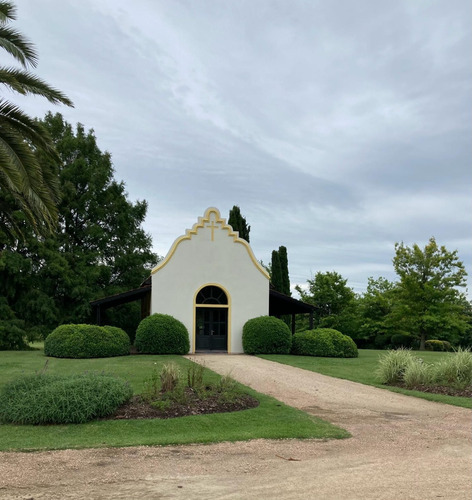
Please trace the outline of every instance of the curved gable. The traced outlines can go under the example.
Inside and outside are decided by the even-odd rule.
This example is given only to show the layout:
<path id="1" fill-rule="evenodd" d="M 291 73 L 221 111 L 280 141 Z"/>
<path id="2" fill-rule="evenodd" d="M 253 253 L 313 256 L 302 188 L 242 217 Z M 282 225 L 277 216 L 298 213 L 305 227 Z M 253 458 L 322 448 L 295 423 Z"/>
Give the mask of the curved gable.
<path id="1" fill-rule="evenodd" d="M 177 238 L 174 242 L 165 258 L 152 270 L 151 274 L 154 274 L 165 267 L 169 262 L 180 244 L 186 240 L 190 240 L 203 232 L 207 233 L 208 238 L 213 240 L 215 230 L 221 230 L 227 232 L 227 237 L 232 238 L 234 244 L 242 245 L 256 268 L 259 272 L 269 279 L 269 274 L 257 260 L 250 246 L 246 240 L 239 238 L 239 234 L 230 225 L 226 223 L 226 219 L 222 218 L 218 209 L 214 207 L 209 207 L 205 212 L 203 216 L 198 218 L 198 222 L 190 229 L 187 229 L 185 234 Z"/>

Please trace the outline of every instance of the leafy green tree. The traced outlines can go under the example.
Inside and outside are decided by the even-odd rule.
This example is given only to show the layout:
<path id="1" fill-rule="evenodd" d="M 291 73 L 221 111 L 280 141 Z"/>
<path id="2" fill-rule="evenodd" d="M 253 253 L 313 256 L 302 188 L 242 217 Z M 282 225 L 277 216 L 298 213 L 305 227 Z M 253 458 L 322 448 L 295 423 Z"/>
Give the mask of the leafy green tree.
<path id="1" fill-rule="evenodd" d="M 340 331 L 356 340 L 359 322 L 357 302 L 357 298 L 353 290 L 347 286 L 347 280 L 342 277 L 338 272 L 333 271 L 324 273 L 318 272 L 313 279 L 307 280 L 308 288 L 305 292 L 300 286 L 295 286 L 303 301 L 315 305 L 316 309 L 314 315 L 314 326 L 324 328 L 332 328 Z M 306 318 L 298 318 L 297 330 L 301 331 L 307 328 L 307 322 Z"/>
<path id="2" fill-rule="evenodd" d="M 249 243 L 250 239 L 249 240 L 250 227 L 247 223 L 246 219 L 241 215 L 240 208 L 235 205 L 229 212 L 228 224 L 232 226 L 233 230 L 238 231 L 239 237 L 245 240 Z"/>
<path id="3" fill-rule="evenodd" d="M 463 313 L 463 316 L 467 324 L 467 327 L 465 331 L 460 337 L 458 341 L 459 345 L 464 348 L 468 348 L 472 349 L 472 302 L 466 299 L 465 295 L 461 294 L 459 301 L 461 305 Z"/>
<path id="4" fill-rule="evenodd" d="M 382 347 L 382 344 L 389 345 L 391 336 L 395 333 L 400 333 L 395 324 L 388 321 L 389 315 L 392 312 L 395 298 L 395 284 L 383 277 L 376 278 L 369 277 L 366 292 L 358 300 L 358 313 L 359 321 L 356 340 L 371 346 L 375 345 L 377 339 L 377 347 Z"/>
<path id="5" fill-rule="evenodd" d="M 422 250 L 416 243 L 411 247 L 406 246 L 402 243 L 396 243 L 395 248 L 395 256 L 393 260 L 394 269 L 399 278 L 394 307 L 390 315 L 390 320 L 396 322 L 420 340 L 420 349 L 424 351 L 426 339 L 442 339 L 455 341 L 467 331 L 468 327 L 458 287 L 466 287 L 466 273 L 463 263 L 459 260 L 457 250 L 450 252 L 443 246 L 439 247 L 433 236 Z"/>
<path id="6" fill-rule="evenodd" d="M 22 221 L 26 219 L 38 234 L 49 234 L 54 229 L 57 219 L 57 204 L 59 197 L 59 186 L 55 172 L 42 167 L 35 152 L 40 150 L 43 156 L 54 162 L 58 162 L 59 158 L 48 133 L 41 125 L 22 112 L 19 107 L 0 97 L 0 193 L 11 198 L 9 202 L 0 204 L 0 221 L 6 234 L 13 239 L 19 237 Z M 28 71 L 28 67 L 37 67 L 37 54 L 32 44 L 20 33 L 9 26 L 9 22 L 16 19 L 16 10 L 11 2 L 0 1 L 0 46 L 21 65 L 22 69 L 0 66 L 0 83 L 9 90 L 24 95 L 37 95 L 45 98 L 53 103 L 61 103 L 72 106 L 72 102 L 61 92 L 55 89 Z M 18 218 L 11 208 L 13 199 L 13 206 L 21 208 L 23 217 Z"/>
<path id="7" fill-rule="evenodd" d="M 322 322 L 331 316 L 337 316 L 355 299 L 355 295 L 352 289 L 347 286 L 347 279 L 345 279 L 338 273 L 334 271 L 330 272 L 317 272 L 313 280 L 307 280 L 309 290 L 305 291 L 298 286 L 296 288 L 300 295 L 303 301 L 313 304 L 317 307 L 315 318 L 320 326 L 326 326 Z"/>
<path id="8" fill-rule="evenodd" d="M 158 261 L 157 257 L 151 250 L 151 240 L 141 227 L 147 211 L 147 204 L 144 200 L 132 204 L 128 199 L 123 182 L 116 182 L 110 155 L 98 148 L 93 130 L 86 132 L 79 123 L 75 130 L 59 114 L 53 115 L 49 113 L 42 122 L 42 126 L 50 133 L 61 158 L 59 169 L 60 186 L 63 196 L 59 206 L 59 220 L 56 234 L 45 238 L 36 238 L 32 231 L 26 234 L 25 241 L 6 246 L 0 254 L 0 296 L 6 297 L 17 318 L 24 320 L 27 328 L 45 334 L 61 323 L 77 323 L 91 321 L 89 301 L 137 287 L 149 274 L 149 270 Z M 121 317 L 134 318 L 129 326 L 132 331 L 139 320 L 139 304 L 121 306 L 119 311 L 110 311 L 109 323 L 113 323 Z M 40 156 L 40 161 L 44 169 L 56 167 L 48 162 L 47 158 Z"/>

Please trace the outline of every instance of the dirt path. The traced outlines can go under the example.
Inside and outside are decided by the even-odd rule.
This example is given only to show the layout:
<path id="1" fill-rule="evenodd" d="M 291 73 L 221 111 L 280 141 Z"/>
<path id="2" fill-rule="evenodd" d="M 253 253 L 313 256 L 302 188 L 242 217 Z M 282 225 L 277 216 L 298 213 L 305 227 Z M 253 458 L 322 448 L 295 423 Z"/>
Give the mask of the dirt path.
<path id="1" fill-rule="evenodd" d="M 418 499 L 472 499 L 472 411 L 430 402 L 242 355 L 202 355 L 191 358 L 222 374 L 229 373 L 243 383 L 349 430 L 354 437 L 344 440 L 322 441 L 263 441 L 170 447 L 107 449 L 34 453 L 0 453 L 0 499 L 162 499 L 166 498 L 205 499 L 353 499 L 397 500 Z"/>

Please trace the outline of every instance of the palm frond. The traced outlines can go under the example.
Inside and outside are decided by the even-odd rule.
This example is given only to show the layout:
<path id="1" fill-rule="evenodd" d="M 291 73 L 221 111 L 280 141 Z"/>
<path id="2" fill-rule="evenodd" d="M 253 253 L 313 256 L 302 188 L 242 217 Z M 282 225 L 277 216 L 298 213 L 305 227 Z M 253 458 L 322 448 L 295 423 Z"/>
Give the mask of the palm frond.
<path id="1" fill-rule="evenodd" d="M 0 128 L 7 125 L 14 128 L 22 134 L 23 138 L 29 141 L 35 148 L 39 149 L 52 160 L 59 162 L 60 158 L 56 151 L 52 140 L 47 130 L 37 121 L 32 119 L 27 115 L 18 107 L 0 98 Z"/>
<path id="2" fill-rule="evenodd" d="M 10 68 L 0 67 L 0 83 L 5 85 L 17 92 L 24 95 L 30 94 L 37 95 L 44 97 L 54 104 L 61 103 L 74 107 L 72 101 L 62 92 L 52 87 L 41 79 L 30 73 L 14 68 Z"/>
<path id="3" fill-rule="evenodd" d="M 19 32 L 11 27 L 0 24 L 0 47 L 7 51 L 14 58 L 25 68 L 29 65 L 36 67 L 38 62 L 38 56 L 36 51 L 30 41 Z"/>
<path id="4" fill-rule="evenodd" d="M 60 195 L 56 166 L 61 162 L 50 135 L 40 123 L 32 119 L 13 104 L 0 98 L 0 195 L 9 196 L 10 203 L 0 207 L 0 220 L 5 221 L 5 231 L 15 238 L 22 233 L 15 213 L 22 213 L 24 218 L 21 223 L 29 222 L 37 233 L 45 235 L 53 230 L 57 222 L 58 212 L 57 205 Z M 25 95 L 36 95 L 44 97 L 53 103 L 62 103 L 73 107 L 71 100 L 64 94 L 34 75 L 25 70 L 29 65 L 35 67 L 37 63 L 37 54 L 31 43 L 19 32 L 8 26 L 8 22 L 16 18 L 16 9 L 11 2 L 0 0 L 0 49 L 2 48 L 24 67 L 21 69 L 0 67 L 0 84 L 15 92 Z M 10 208 L 14 202 L 20 211 Z"/>
<path id="5" fill-rule="evenodd" d="M 34 214 L 43 214 L 46 220 L 55 219 L 57 212 L 56 204 L 58 193 L 54 186 L 49 186 L 44 182 L 43 169 L 37 158 L 33 153 L 30 147 L 16 130 L 7 126 L 0 126 L 0 174 L 3 186 L 13 194 L 16 199 L 22 198 Z"/>
<path id="6" fill-rule="evenodd" d="M 27 184 L 28 188 L 17 189 L 17 185 L 13 183 L 11 177 L 7 176 L 4 169 L 0 169 L 0 191 L 4 191 L 12 196 L 20 209 L 24 212 L 25 216 L 39 234 L 43 234 L 42 228 L 45 232 L 50 231 L 55 227 L 57 220 L 57 209 L 53 194 L 45 183 L 41 181 L 37 182 L 38 173 L 31 170 L 38 167 L 33 164 L 29 164 L 27 168 L 28 172 L 31 176 L 30 182 L 26 183 L 20 183 L 20 186 Z M 5 147 L 5 142 L 0 138 L 0 165 L 3 166 L 5 160 L 8 160 L 12 153 L 6 150 L 11 146 Z M 13 153 L 17 155 L 21 158 L 21 154 L 18 150 Z"/>
<path id="7" fill-rule="evenodd" d="M 0 4 L 0 23 L 4 23 L 10 20 L 12 20 L 16 19 L 16 8 L 11 2 L 1 1 Z"/>

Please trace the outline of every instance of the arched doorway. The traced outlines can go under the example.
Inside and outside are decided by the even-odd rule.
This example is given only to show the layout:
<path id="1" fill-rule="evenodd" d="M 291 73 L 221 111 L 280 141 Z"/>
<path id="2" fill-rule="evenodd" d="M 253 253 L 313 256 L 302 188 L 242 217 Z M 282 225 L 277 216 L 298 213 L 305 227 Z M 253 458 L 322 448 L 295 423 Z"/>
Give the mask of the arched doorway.
<path id="1" fill-rule="evenodd" d="M 207 285 L 200 289 L 196 296 L 195 303 L 195 351 L 228 351 L 228 333 L 229 299 L 227 293 L 220 287 L 216 285 Z"/>

